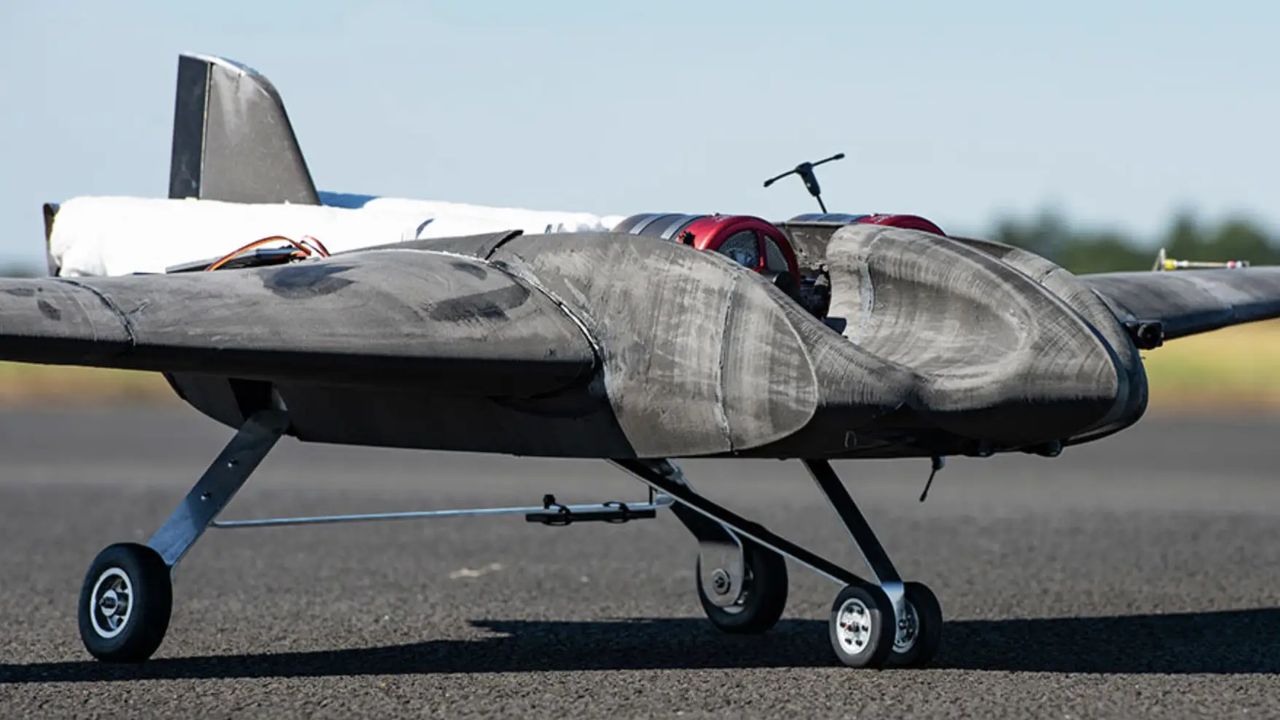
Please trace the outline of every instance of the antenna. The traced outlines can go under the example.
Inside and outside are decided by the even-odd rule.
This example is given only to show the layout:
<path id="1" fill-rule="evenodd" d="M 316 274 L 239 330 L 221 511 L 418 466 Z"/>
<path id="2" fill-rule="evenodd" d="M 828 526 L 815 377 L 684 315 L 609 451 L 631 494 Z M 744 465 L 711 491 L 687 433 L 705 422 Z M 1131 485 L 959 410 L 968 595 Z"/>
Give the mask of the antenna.
<path id="1" fill-rule="evenodd" d="M 814 171 L 814 167 L 833 161 L 845 158 L 845 153 L 838 153 L 824 159 L 813 162 L 802 162 L 793 169 L 780 174 L 764 181 L 763 187 L 768 188 L 776 181 L 793 174 L 799 175 L 809 193 L 816 199 L 823 213 L 828 213 L 821 197 L 821 189 Z"/>
<path id="2" fill-rule="evenodd" d="M 1168 257 L 1165 248 L 1160 248 L 1152 271 L 1171 271 L 1189 269 L 1207 269 L 1214 268 L 1237 269 L 1248 268 L 1252 264 L 1247 260 L 1205 261 L 1195 261 L 1174 259 Z"/>

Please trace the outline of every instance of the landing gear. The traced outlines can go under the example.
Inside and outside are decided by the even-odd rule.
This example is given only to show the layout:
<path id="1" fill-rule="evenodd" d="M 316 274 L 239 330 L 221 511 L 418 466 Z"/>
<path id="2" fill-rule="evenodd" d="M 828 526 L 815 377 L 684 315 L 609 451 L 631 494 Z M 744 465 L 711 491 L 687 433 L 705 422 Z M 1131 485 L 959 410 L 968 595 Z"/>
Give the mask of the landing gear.
<path id="1" fill-rule="evenodd" d="M 888 595 L 877 586 L 870 584 L 847 585 L 838 595 L 832 607 L 829 622 L 829 638 L 838 660 L 851 667 L 923 667 L 933 658 L 940 644 L 942 619 L 940 606 L 932 592 L 923 583 L 905 583 L 905 611 L 895 622 L 894 606 Z"/>
<path id="2" fill-rule="evenodd" d="M 528 521 L 557 525 L 591 521 L 622 522 L 651 517 L 667 506 L 696 538 L 699 546 L 696 581 L 699 600 L 711 623 L 723 632 L 740 634 L 763 633 L 775 625 L 785 608 L 788 591 L 787 557 L 843 586 L 830 611 L 829 638 L 838 660 L 849 667 L 926 666 L 940 645 L 942 616 L 936 596 L 922 583 L 903 582 L 855 503 L 827 461 L 808 460 L 804 463 L 846 527 L 875 577 L 875 583 L 710 501 L 693 490 L 678 467 L 665 460 L 617 460 L 613 462 L 651 487 L 649 502 L 571 506 L 559 504 L 549 495 L 540 507 L 486 508 L 280 518 L 214 522 L 219 514 L 289 426 L 286 411 L 279 407 L 252 414 L 158 531 L 144 544 L 119 544 L 108 547 L 91 563 L 81 591 L 78 618 L 83 643 L 92 656 L 108 662 L 141 662 L 155 652 L 167 631 L 172 604 L 171 572 L 208 527 L 262 527 L 344 522 L 487 515 L 524 515 Z"/>
<path id="3" fill-rule="evenodd" d="M 715 627 L 727 633 L 738 634 L 757 634 L 767 631 L 775 625 L 785 608 L 788 590 L 788 580 L 785 560 L 781 555 L 746 539 L 736 554 L 742 566 L 742 582 L 735 589 L 730 570 L 717 566 L 707 572 L 703 565 L 703 554 L 699 555 L 697 563 L 697 590 L 700 602 L 708 618 Z M 703 581 L 709 574 L 710 582 Z"/>
<path id="4" fill-rule="evenodd" d="M 943 619 L 940 605 L 935 595 L 925 584 L 908 581 L 905 585 L 905 615 L 899 622 L 888 664 L 901 667 L 923 667 L 928 665 L 936 654 L 940 646 Z"/>
<path id="5" fill-rule="evenodd" d="M 667 461 L 619 460 L 614 463 L 679 503 L 672 509 L 697 538 L 702 549 L 739 537 L 745 549 L 748 542 L 780 556 L 788 557 L 844 586 L 832 607 L 829 628 L 830 641 L 839 661 L 851 667 L 924 666 L 935 656 L 941 641 L 942 614 L 937 598 L 921 583 L 904 583 L 856 504 L 826 460 L 804 460 L 805 465 L 845 525 L 876 579 L 870 583 L 839 565 L 773 533 L 694 492 L 678 469 Z M 699 568 L 700 597 L 714 624 L 724 629 L 713 611 L 724 612 L 725 606 L 703 590 L 705 582 L 701 564 Z M 740 578 L 729 571 L 719 580 L 732 590 L 735 582 L 745 582 L 745 574 Z"/>
<path id="6" fill-rule="evenodd" d="M 139 662 L 148 658 L 160 645 L 169 624 L 172 601 L 172 592 L 168 568 L 157 552 L 149 547 L 132 543 L 110 545 L 100 553 L 89 567 L 80 594 L 78 613 L 80 634 L 87 650 L 97 659 L 109 662 Z"/>
<path id="7" fill-rule="evenodd" d="M 131 543 L 110 545 L 91 564 L 82 587 L 78 610 L 80 634 L 88 652 L 100 660 L 111 662 L 142 662 L 160 646 L 168 627 L 172 603 L 171 572 L 274 445 L 288 425 L 283 410 L 263 410 L 249 418 L 162 527 L 143 545 Z"/>

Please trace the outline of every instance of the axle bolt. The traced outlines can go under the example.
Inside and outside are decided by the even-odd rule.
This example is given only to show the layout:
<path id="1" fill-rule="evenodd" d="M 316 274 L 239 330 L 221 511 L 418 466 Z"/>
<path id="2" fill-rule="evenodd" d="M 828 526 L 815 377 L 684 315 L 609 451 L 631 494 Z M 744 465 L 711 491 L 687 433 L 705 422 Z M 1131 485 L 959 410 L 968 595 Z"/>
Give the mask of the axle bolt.
<path id="1" fill-rule="evenodd" d="M 724 595 L 728 593 L 730 589 L 731 583 L 729 575 L 724 569 L 716 569 L 712 574 L 711 578 L 713 591 L 718 595 Z"/>

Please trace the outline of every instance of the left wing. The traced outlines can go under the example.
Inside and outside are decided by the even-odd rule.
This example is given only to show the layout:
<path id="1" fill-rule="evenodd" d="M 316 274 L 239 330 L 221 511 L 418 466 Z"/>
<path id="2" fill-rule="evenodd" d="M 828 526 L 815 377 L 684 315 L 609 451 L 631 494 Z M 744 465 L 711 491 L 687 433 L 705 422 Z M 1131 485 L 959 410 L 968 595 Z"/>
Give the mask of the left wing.
<path id="1" fill-rule="evenodd" d="M 459 255 L 403 250 L 381 250 L 340 255 L 324 260 L 255 269 L 99 278 L 0 279 L 0 359 L 51 364 L 71 364 L 351 385 L 401 385 L 489 396 L 525 397 L 560 389 L 592 374 L 597 360 L 582 328 L 545 293 L 485 262 Z"/>

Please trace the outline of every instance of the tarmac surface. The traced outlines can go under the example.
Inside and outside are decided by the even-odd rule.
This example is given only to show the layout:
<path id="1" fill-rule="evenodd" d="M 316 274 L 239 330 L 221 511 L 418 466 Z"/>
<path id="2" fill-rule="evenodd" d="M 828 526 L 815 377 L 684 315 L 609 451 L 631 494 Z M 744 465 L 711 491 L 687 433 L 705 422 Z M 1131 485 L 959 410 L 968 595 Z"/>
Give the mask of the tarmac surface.
<path id="1" fill-rule="evenodd" d="M 146 541 L 231 434 L 193 411 L 174 410 L 0 412 L 0 716 L 526 716 L 995 717 L 1280 717 L 1280 419 L 1147 419 L 1124 434 L 1047 459 L 1027 456 L 954 460 L 939 476 L 926 504 L 916 500 L 928 470 L 926 461 L 843 463 L 836 465 L 906 578 L 924 580 L 939 594 L 948 622 L 936 667 L 924 670 L 854 671 L 836 665 L 826 637 L 826 614 L 838 588 L 793 563 L 788 611 L 775 630 L 758 637 L 721 636 L 704 619 L 694 591 L 694 542 L 669 513 L 653 521 L 547 529 L 515 517 L 208 532 L 176 574 L 174 621 L 155 659 L 136 667 L 92 662 L 78 640 L 74 607 L 84 571 L 99 548 L 116 541 Z M 533 505 L 548 491 L 564 502 L 643 499 L 644 487 L 601 461 L 555 461 L 304 445 L 285 439 L 224 514 L 224 518 L 499 505 Z M 699 490 L 801 543 L 862 569 L 843 529 L 798 462 L 690 461 L 682 464 Z"/>

